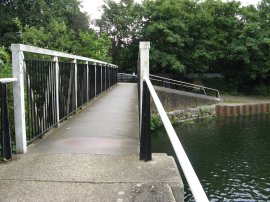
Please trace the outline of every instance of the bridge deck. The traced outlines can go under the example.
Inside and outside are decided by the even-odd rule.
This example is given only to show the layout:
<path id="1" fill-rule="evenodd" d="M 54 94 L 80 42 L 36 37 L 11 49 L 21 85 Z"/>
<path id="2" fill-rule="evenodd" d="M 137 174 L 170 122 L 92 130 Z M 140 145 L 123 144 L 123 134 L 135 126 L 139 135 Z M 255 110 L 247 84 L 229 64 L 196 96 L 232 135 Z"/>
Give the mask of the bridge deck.
<path id="1" fill-rule="evenodd" d="M 104 154 L 137 154 L 138 150 L 139 136 L 137 97 L 137 88 L 135 84 L 125 83 L 120 84 L 112 89 L 111 89 L 96 100 L 57 129 L 51 132 L 51 134 L 32 149 L 31 148 L 30 153 L 81 153 Z"/>
<path id="2" fill-rule="evenodd" d="M 6 163 L 0 164 L 0 201 L 78 201 L 109 202 L 113 201 L 118 202 L 130 202 L 143 201 L 156 202 L 160 201 L 165 202 L 183 201 L 183 184 L 177 168 L 174 159 L 164 154 L 153 154 L 153 160 L 148 162 L 139 161 L 138 148 L 138 120 L 137 93 L 135 84 L 119 84 L 98 98 L 98 99 L 58 128 L 52 131 L 47 137 L 31 146 L 31 148 L 27 154 L 20 155 L 16 160 Z"/>

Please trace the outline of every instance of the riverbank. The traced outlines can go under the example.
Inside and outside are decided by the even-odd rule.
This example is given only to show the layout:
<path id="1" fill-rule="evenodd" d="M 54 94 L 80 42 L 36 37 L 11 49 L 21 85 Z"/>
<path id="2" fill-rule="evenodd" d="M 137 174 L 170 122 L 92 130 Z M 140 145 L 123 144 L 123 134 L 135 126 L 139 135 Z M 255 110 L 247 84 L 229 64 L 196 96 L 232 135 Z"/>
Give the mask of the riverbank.
<path id="1" fill-rule="evenodd" d="M 223 99 L 223 103 L 229 103 L 234 104 L 238 103 L 239 104 L 244 103 L 242 104 L 249 103 L 261 103 L 270 102 L 270 97 L 266 97 L 250 96 L 236 96 L 222 95 L 221 98 Z"/>
<path id="2" fill-rule="evenodd" d="M 203 119 L 211 119 L 217 117 L 237 116 L 244 115 L 250 115 L 257 114 L 270 113 L 270 97 L 263 97 L 233 96 L 221 96 L 223 102 L 219 104 L 209 105 L 176 110 L 167 112 L 167 114 L 173 125 L 174 124 L 186 122 Z M 151 122 L 151 131 L 162 126 L 162 123 L 159 117 L 156 113 L 152 113 Z"/>

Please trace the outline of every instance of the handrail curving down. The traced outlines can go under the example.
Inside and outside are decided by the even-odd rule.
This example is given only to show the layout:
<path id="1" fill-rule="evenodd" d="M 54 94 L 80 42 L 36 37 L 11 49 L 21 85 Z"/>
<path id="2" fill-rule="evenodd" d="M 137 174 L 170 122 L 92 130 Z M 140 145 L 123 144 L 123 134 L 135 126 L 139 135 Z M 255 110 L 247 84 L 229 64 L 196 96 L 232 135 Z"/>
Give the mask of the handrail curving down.
<path id="1" fill-rule="evenodd" d="M 198 90 L 202 90 L 206 96 L 206 91 L 204 90 L 214 91 L 216 95 L 216 97 L 219 101 L 220 98 L 220 95 L 218 90 L 216 89 L 211 88 L 195 84 L 193 84 L 186 82 L 176 80 L 163 77 L 150 74 L 149 76 L 151 81 L 152 80 L 162 82 L 175 85 L 181 86 L 189 88 L 197 89 Z"/>

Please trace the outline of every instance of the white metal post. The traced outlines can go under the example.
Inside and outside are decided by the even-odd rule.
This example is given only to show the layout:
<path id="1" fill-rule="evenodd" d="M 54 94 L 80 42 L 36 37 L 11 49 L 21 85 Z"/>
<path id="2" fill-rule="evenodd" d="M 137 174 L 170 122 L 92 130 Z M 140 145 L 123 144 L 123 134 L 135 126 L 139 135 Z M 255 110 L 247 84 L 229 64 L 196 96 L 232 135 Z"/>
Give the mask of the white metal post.
<path id="1" fill-rule="evenodd" d="M 77 92 L 78 88 L 77 83 L 77 75 L 78 77 L 77 70 L 77 60 L 75 59 L 74 58 L 73 62 L 75 65 L 74 69 L 75 68 L 74 72 L 75 80 L 74 78 L 75 82 L 75 86 L 74 84 L 75 88 L 75 109 L 77 110 L 78 103 Z"/>
<path id="2" fill-rule="evenodd" d="M 59 126 L 59 122 L 60 118 L 58 117 L 60 117 L 59 112 L 59 61 L 57 56 L 55 56 L 54 55 L 53 60 L 55 63 L 55 82 L 56 88 L 55 86 L 56 92 L 56 113 L 57 127 Z"/>
<path id="3" fill-rule="evenodd" d="M 16 148 L 16 152 L 19 153 L 26 153 L 27 151 L 26 129 L 25 118 L 25 112 L 24 91 L 24 55 L 22 51 L 20 49 L 20 45 L 18 44 L 13 44 L 11 45 L 12 55 L 12 65 L 13 77 L 17 79 L 17 82 L 14 82 L 13 88 L 14 102 L 14 114 L 15 126 Z"/>
<path id="4" fill-rule="evenodd" d="M 143 81 L 144 77 L 149 78 L 149 56 L 150 42 L 140 42 L 139 47 L 140 66 L 140 93 L 141 91 L 140 100 L 140 125 L 141 127 L 142 104 L 142 99 Z"/>
<path id="5" fill-rule="evenodd" d="M 87 102 L 89 99 L 89 66 L 88 61 L 85 61 L 85 62 L 87 69 L 86 73 L 87 75 L 86 74 L 87 85 L 86 89 L 87 93 Z"/>

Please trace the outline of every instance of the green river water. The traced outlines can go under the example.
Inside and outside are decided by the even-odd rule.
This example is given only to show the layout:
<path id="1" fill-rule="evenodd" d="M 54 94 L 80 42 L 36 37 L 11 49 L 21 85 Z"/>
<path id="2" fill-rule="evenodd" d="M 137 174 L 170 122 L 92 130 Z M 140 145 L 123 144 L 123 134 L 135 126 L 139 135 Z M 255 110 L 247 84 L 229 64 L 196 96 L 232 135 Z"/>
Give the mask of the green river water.
<path id="1" fill-rule="evenodd" d="M 247 116 L 199 121 L 199 122 L 179 124 L 174 127 L 185 150 L 195 170 L 210 201 L 270 201 L 270 115 L 255 115 L 253 116 Z M 153 152 L 164 152 L 170 155 L 175 156 L 171 145 L 164 129 L 157 129 L 152 136 Z M 185 201 L 194 201 L 191 193 L 186 182 L 184 182 L 185 186 Z M 183 174 L 181 173 L 182 178 L 184 178 Z"/>

